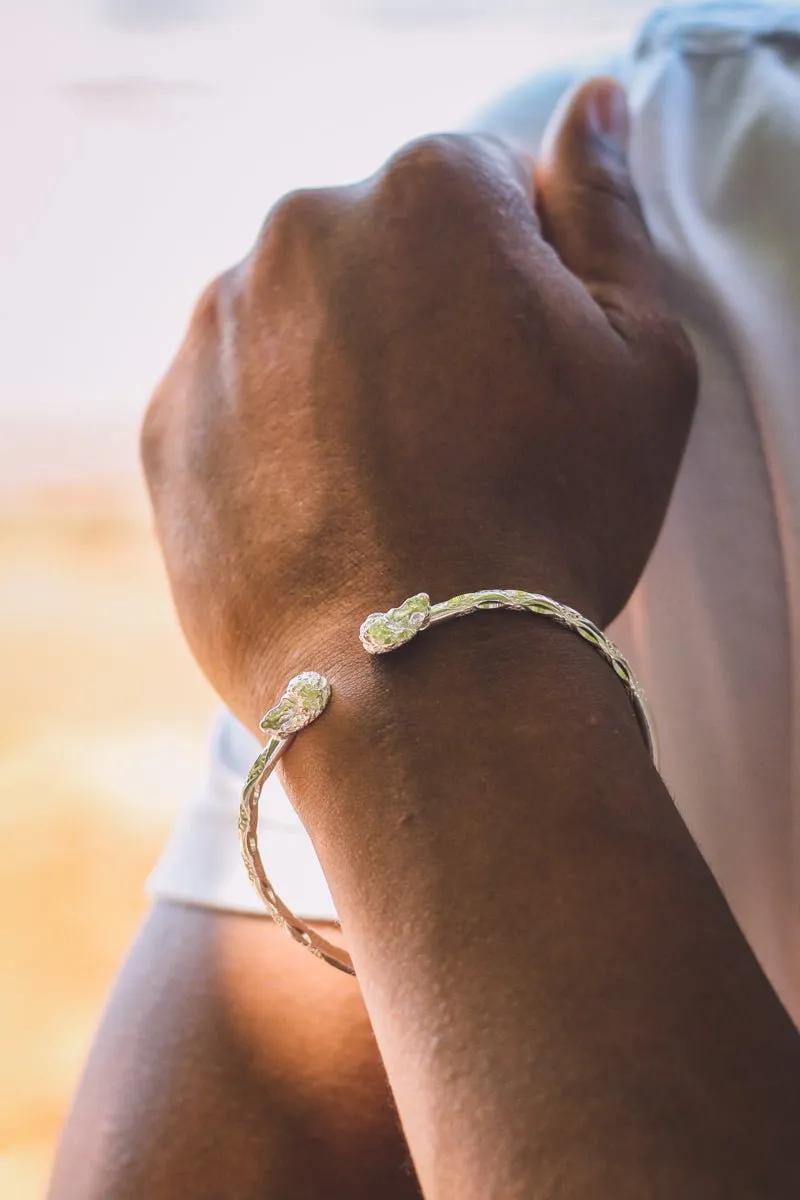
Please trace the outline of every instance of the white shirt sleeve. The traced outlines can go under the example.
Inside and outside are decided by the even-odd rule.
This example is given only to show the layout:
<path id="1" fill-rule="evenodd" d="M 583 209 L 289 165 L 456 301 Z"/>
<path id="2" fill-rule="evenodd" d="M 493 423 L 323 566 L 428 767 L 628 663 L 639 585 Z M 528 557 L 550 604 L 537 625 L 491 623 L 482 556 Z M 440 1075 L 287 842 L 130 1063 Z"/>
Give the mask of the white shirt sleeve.
<path id="1" fill-rule="evenodd" d="M 151 896 L 205 907 L 268 915 L 248 877 L 239 848 L 238 815 L 244 779 L 260 748 L 255 739 L 226 711 L 221 713 L 213 729 L 207 774 L 199 789 L 185 801 L 164 851 L 148 881 L 147 890 Z M 308 919 L 337 920 L 335 907 L 311 842 L 275 774 L 267 782 L 260 801 L 259 842 L 266 870 L 279 895 L 298 915 Z"/>

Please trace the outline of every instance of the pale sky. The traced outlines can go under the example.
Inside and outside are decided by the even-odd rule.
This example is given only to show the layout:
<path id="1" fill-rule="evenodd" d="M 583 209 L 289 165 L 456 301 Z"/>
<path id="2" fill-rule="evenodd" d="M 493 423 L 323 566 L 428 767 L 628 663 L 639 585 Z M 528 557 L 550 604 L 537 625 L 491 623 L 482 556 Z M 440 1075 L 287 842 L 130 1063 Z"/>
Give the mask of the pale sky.
<path id="1" fill-rule="evenodd" d="M 282 3 L 268 0 L 0 0 L 0 331 L 0 473 L 79 473 L 132 461 L 133 432 L 150 391 L 176 346 L 194 298 L 207 279 L 243 254 L 271 203 L 290 187 L 352 181 L 369 173 L 401 142 L 426 130 L 459 126 L 486 100 L 542 66 L 583 58 L 623 44 L 650 5 L 639 0 L 473 0 L 472 4 L 445 0 L 341 0 Z"/>

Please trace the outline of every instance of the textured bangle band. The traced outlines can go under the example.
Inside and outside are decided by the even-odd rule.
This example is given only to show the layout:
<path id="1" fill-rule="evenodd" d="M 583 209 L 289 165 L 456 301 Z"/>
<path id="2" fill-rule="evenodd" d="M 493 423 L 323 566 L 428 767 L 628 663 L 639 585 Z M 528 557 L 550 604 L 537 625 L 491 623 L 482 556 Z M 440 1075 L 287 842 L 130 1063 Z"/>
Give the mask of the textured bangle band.
<path id="1" fill-rule="evenodd" d="M 392 652 L 429 626 L 476 612 L 505 608 L 547 617 L 576 633 L 606 659 L 625 687 L 653 762 L 658 766 L 658 750 L 655 730 L 643 693 L 627 661 L 606 635 L 577 611 L 543 595 L 516 590 L 487 590 L 463 594 L 433 606 L 424 592 L 410 598 L 397 608 L 368 616 L 360 628 L 360 639 L 366 651 L 374 655 Z M 282 903 L 267 878 L 259 850 L 257 831 L 259 803 L 263 786 L 297 733 L 318 718 L 330 700 L 331 688 L 325 677 L 311 670 L 292 678 L 279 702 L 266 713 L 259 725 L 268 738 L 265 748 L 257 757 L 245 782 L 239 819 L 242 853 L 249 877 L 272 917 L 291 937 L 327 963 L 354 975 L 352 960 L 347 953 L 314 932 Z"/>

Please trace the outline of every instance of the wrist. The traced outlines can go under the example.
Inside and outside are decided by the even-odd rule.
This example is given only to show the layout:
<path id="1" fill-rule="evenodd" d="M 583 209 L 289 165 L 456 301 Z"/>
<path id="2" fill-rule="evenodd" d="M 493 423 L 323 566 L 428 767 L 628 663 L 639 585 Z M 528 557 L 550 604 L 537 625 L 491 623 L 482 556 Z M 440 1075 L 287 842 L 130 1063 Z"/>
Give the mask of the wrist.
<path id="1" fill-rule="evenodd" d="M 419 591 L 421 579 L 433 605 L 481 587 L 515 585 L 554 598 L 596 623 L 599 607 L 591 592 L 567 568 L 536 550 L 536 571 L 531 571 L 529 554 L 526 567 L 510 568 L 504 555 L 505 566 L 462 564 L 444 561 L 405 571 L 395 563 L 392 569 L 349 580 L 347 588 L 329 595 L 323 603 L 305 604 L 287 621 L 273 621 L 267 641 L 244 653 L 246 685 L 243 717 L 254 730 L 263 714 L 278 699 L 290 677 L 310 668 L 326 675 L 339 691 L 344 685 L 361 692 L 380 678 L 360 642 L 359 629 L 368 614 L 393 608 Z M 480 653 L 471 651 L 461 664 L 492 671 L 491 663 L 479 663 Z M 473 640 L 465 639 L 467 646 L 473 645 Z"/>
<path id="2" fill-rule="evenodd" d="M 327 673 L 334 695 L 323 717 L 303 735 L 303 748 L 285 760 L 287 784 L 294 803 L 309 829 L 323 828 L 329 818 L 342 825 L 365 815 L 389 818 L 403 811 L 416 793 L 440 792 L 442 814 L 461 802 L 464 778 L 492 778 L 492 788 L 502 790 L 502 776 L 508 776 L 509 787 L 525 794 L 563 761 L 571 769 L 591 758 L 599 771 L 608 753 L 631 753 L 649 767 L 647 751 L 626 690 L 609 665 L 575 633 L 544 617 L 498 610 L 434 627 L 393 653 L 373 658 L 360 649 L 329 650 Z"/>

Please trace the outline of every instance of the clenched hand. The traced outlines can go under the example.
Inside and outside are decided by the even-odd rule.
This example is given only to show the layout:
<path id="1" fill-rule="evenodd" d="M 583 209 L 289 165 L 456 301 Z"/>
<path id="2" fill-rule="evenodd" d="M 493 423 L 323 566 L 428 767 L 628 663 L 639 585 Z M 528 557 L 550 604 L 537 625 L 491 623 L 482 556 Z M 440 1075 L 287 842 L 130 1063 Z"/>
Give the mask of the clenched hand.
<path id="1" fill-rule="evenodd" d="M 663 297 L 659 269 L 627 171 L 625 96 L 611 81 L 594 81 L 575 95 L 546 161 L 535 172 L 501 143 L 476 137 L 435 135 L 405 146 L 371 179 L 351 187 L 293 193 L 275 206 L 246 260 L 214 281 L 198 303 L 184 343 L 151 405 L 144 425 L 143 456 L 160 538 L 180 618 L 196 656 L 224 698 L 252 726 L 294 671 L 309 664 L 325 670 L 346 638 L 358 655 L 357 626 L 368 611 L 387 607 L 422 589 L 438 600 L 474 588 L 515 587 L 548 592 L 605 624 L 618 613 L 636 584 L 661 526 L 690 425 L 696 390 L 695 360 Z"/>

